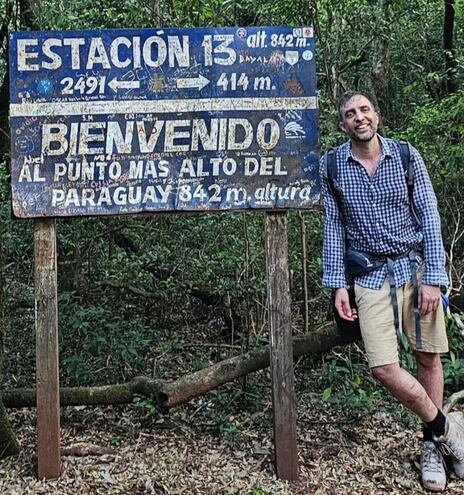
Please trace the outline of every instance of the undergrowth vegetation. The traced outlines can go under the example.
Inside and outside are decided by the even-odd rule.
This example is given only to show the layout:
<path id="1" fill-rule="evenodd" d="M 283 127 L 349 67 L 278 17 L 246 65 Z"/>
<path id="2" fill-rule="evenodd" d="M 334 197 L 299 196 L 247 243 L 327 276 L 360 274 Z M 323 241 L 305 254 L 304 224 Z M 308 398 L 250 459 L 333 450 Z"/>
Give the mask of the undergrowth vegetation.
<path id="1" fill-rule="evenodd" d="M 62 385 L 100 385 L 129 380 L 140 373 L 156 378 L 173 378 L 268 342 L 264 236 L 264 213 L 239 213 L 229 214 L 127 216 L 58 220 L 59 319 Z M 162 2 L 83 0 L 70 3 L 44 0 L 31 7 L 35 25 L 25 25 L 23 17 L 11 21 L 17 29 L 93 29 L 119 27 L 243 25 L 314 24 L 317 41 L 321 148 L 326 149 L 343 141 L 343 136 L 337 130 L 336 97 L 347 87 L 373 91 L 372 72 L 380 41 L 389 38 L 390 71 L 384 129 L 389 136 L 407 138 L 423 153 L 437 194 L 454 296 L 461 290 L 464 279 L 464 204 L 460 199 L 464 185 L 464 91 L 448 94 L 440 40 L 442 35 L 441 2 L 336 2 L 204 1 Z M 2 247 L 5 259 L 7 319 L 4 377 L 7 387 L 31 386 L 34 381 L 35 359 L 32 222 L 10 219 L 7 154 L 0 167 L 1 220 L 3 227 Z M 336 407 L 354 414 L 394 406 L 371 376 L 361 347 L 352 346 L 335 350 L 322 357 L 302 359 L 297 366 L 299 391 L 310 386 L 315 406 Z M 303 259 L 307 271 L 310 331 L 327 320 L 329 294 L 321 289 L 322 213 L 317 210 L 300 215 L 289 211 L 289 255 L 294 333 L 303 332 L 304 292 Z M 205 414 L 228 439 L 238 438 L 240 426 L 232 418 L 234 408 L 244 408 L 252 414 L 259 413 L 262 395 L 269 393 L 269 376 L 261 371 L 247 380 L 213 393 L 197 414 Z M 451 352 L 443 358 L 447 393 L 464 388 L 464 338 L 455 318 L 447 318 Z M 139 398 L 136 406 L 150 415 L 158 414 L 150 400 Z M 410 354 L 402 353 L 402 364 L 409 369 L 415 368 Z M 457 72 L 462 75 L 462 45 L 457 53 Z M 464 22 L 456 23 L 456 37 L 462 37 Z M 302 247 L 302 220 L 305 228 L 306 252 Z M 389 6 L 388 16 L 379 11 L 381 3 Z M 0 63 L 0 76 L 4 77 L 7 65 Z"/>

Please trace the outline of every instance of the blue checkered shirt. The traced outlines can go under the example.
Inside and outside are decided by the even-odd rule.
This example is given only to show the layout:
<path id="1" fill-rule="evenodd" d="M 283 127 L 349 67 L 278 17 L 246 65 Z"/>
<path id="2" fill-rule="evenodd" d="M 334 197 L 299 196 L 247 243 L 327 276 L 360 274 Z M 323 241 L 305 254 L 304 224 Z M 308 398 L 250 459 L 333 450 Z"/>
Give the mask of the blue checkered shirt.
<path id="1" fill-rule="evenodd" d="M 445 270 L 445 257 L 436 198 L 425 165 L 418 151 L 411 147 L 412 158 L 414 162 L 413 175 L 414 186 L 413 193 L 413 204 L 420 224 L 416 221 L 410 206 L 405 174 L 400 155 L 399 143 L 380 136 L 382 153 L 375 174 L 370 178 L 364 167 L 353 157 L 350 141 L 337 148 L 336 156 L 337 164 L 337 180 L 335 186 L 340 194 L 346 226 L 343 224 L 336 200 L 328 188 L 323 158 L 320 164 L 320 171 L 322 179 L 322 194 L 324 209 L 323 287 L 342 288 L 348 285 L 344 265 L 345 235 L 347 235 L 349 245 L 358 250 L 379 255 L 398 255 L 406 252 L 416 246 L 422 246 L 425 265 L 423 283 L 429 285 L 448 285 L 448 279 Z M 381 289 L 387 275 L 386 263 L 383 267 L 366 275 L 356 278 L 356 283 L 367 288 Z M 411 271 L 409 259 L 405 257 L 394 261 L 396 286 L 401 286 L 411 279 Z"/>

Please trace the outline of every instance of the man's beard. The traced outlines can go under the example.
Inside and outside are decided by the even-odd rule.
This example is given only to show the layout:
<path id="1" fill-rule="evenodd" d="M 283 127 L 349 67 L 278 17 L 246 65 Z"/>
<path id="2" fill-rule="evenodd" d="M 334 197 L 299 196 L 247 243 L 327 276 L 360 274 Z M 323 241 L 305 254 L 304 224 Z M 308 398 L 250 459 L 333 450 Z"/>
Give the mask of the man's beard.
<path id="1" fill-rule="evenodd" d="M 349 133 L 349 137 L 354 141 L 359 142 L 368 142 L 373 139 L 376 135 L 377 131 L 377 129 L 372 126 L 370 126 L 370 132 L 367 134 L 363 133 L 362 135 L 358 135 L 355 129 L 354 131 L 353 131 Z"/>

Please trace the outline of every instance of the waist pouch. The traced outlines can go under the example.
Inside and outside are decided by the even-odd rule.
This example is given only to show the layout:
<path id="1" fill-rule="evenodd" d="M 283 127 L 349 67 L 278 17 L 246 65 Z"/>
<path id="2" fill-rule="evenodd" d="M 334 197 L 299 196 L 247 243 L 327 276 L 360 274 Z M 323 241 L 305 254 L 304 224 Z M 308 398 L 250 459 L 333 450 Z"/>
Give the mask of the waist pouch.
<path id="1" fill-rule="evenodd" d="M 409 252 L 398 255 L 377 256 L 372 254 L 359 251 L 349 246 L 346 251 L 345 266 L 348 277 L 355 277 L 364 275 L 374 271 L 380 268 L 386 264 L 388 269 L 388 274 L 390 289 L 390 293 L 393 309 L 395 330 L 397 335 L 398 343 L 401 343 L 401 334 L 399 318 L 398 304 L 394 272 L 394 261 L 401 258 L 408 257 L 411 265 L 411 271 L 414 290 L 414 307 L 416 338 L 416 349 L 422 349 L 422 344 L 420 322 L 418 289 L 417 270 L 422 260 L 421 251 L 412 249 Z"/>
<path id="2" fill-rule="evenodd" d="M 361 276 L 376 270 L 384 266 L 385 262 L 384 260 L 381 261 L 374 255 L 357 250 L 351 247 L 347 247 L 345 263 L 347 273 L 350 277 L 354 277 Z"/>

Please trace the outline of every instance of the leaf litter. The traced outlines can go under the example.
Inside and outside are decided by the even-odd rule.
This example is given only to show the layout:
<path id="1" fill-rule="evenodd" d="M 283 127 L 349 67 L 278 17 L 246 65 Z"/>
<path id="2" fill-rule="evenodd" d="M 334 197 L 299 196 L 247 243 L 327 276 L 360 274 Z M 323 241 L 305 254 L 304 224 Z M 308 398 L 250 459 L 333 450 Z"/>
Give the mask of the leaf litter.
<path id="1" fill-rule="evenodd" d="M 230 433 L 221 432 L 209 417 L 196 412 L 199 401 L 172 410 L 167 416 L 153 416 L 132 405 L 111 407 L 63 408 L 61 421 L 62 473 L 59 480 L 38 481 L 35 476 L 37 460 L 36 456 L 35 409 L 10 411 L 9 415 L 22 446 L 20 456 L 0 461 L 0 495 L 74 494 L 93 495 L 145 494 L 164 495 L 210 495 L 221 494 L 278 495 L 297 494 L 332 495 L 418 494 L 427 493 L 420 485 L 418 466 L 418 454 L 420 443 L 420 429 L 403 425 L 394 414 L 383 412 L 348 415 L 338 408 L 312 403 L 310 392 L 298 393 L 298 440 L 300 480 L 292 484 L 277 479 L 273 462 L 272 411 L 269 398 L 263 413 L 255 414 L 234 410 L 231 423 L 237 427 Z M 464 493 L 464 483 L 452 474 L 446 493 L 452 495 Z"/>

